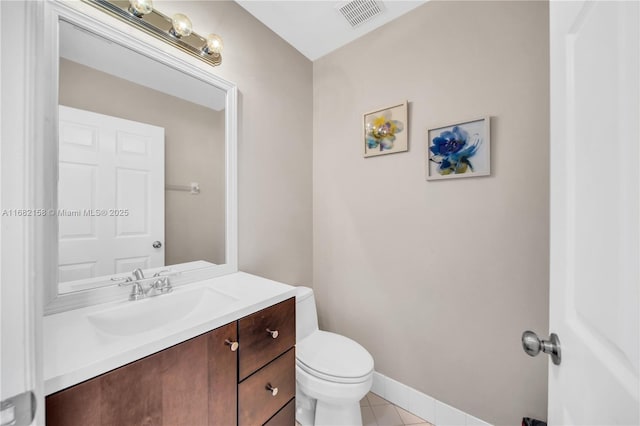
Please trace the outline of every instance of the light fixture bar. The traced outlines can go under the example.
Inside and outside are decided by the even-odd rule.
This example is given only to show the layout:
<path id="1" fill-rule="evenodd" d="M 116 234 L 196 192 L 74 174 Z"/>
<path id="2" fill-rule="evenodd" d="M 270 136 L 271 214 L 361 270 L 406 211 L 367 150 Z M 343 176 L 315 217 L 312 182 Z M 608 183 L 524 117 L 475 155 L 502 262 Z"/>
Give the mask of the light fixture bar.
<path id="1" fill-rule="evenodd" d="M 154 9 L 150 13 L 140 17 L 137 16 L 129 10 L 130 3 L 126 0 L 81 0 L 115 17 L 134 26 L 151 35 L 170 44 L 179 49 L 213 66 L 221 65 L 222 57 L 220 53 L 211 52 L 207 47 L 207 40 L 203 37 L 192 31 L 189 35 L 178 37 L 172 34 L 173 22 L 171 18 Z"/>

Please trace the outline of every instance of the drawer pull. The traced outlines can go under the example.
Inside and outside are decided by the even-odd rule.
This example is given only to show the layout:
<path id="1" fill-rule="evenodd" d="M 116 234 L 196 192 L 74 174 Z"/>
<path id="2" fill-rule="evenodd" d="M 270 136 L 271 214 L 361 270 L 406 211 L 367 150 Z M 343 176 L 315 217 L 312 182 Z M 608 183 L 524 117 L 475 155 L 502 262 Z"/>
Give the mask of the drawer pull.
<path id="1" fill-rule="evenodd" d="M 271 395 L 275 397 L 278 393 L 278 389 L 277 387 L 273 387 L 270 383 L 268 385 L 267 383 L 266 389 L 271 392 Z"/>
<path id="2" fill-rule="evenodd" d="M 270 334 L 273 339 L 277 338 L 279 334 L 278 330 L 271 330 L 268 328 L 265 330 Z"/>
<path id="3" fill-rule="evenodd" d="M 231 351 L 235 352 L 238 348 L 239 346 L 238 342 L 233 342 L 228 339 L 226 339 L 225 342 L 226 345 L 230 346 Z"/>

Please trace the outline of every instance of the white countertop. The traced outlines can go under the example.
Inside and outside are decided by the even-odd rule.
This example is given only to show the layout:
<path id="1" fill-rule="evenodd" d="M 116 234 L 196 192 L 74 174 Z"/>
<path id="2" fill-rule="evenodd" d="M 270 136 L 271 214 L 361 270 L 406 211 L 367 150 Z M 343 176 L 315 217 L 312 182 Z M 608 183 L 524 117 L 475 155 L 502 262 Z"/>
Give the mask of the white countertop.
<path id="1" fill-rule="evenodd" d="M 44 317 L 44 363 L 45 395 L 50 394 L 79 383 L 209 331 L 279 302 L 295 296 L 295 287 L 238 271 L 232 274 L 178 287 L 171 293 L 137 301 L 122 301 L 87 307 Z M 184 293 L 208 288 L 238 300 L 210 310 L 198 309 L 176 320 L 149 330 L 123 336 L 111 334 L 100 330 L 88 319 L 93 315 L 143 303 L 156 303 L 162 299 L 164 305 L 174 296 L 181 297 Z"/>

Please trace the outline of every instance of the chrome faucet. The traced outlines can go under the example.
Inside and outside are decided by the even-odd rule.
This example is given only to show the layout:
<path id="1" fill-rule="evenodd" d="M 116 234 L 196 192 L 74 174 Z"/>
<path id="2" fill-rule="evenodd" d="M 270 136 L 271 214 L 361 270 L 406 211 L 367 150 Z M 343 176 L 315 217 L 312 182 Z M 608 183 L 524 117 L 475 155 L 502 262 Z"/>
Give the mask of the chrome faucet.
<path id="1" fill-rule="evenodd" d="M 133 275 L 135 278 L 135 280 L 139 281 L 145 279 L 144 274 L 141 268 L 137 268 L 133 271 Z"/>
<path id="2" fill-rule="evenodd" d="M 160 275 L 165 272 L 170 272 L 169 270 L 165 270 L 155 273 L 152 278 L 145 278 L 141 268 L 136 268 L 132 273 L 134 279 L 129 276 L 125 277 L 111 278 L 112 281 L 119 281 L 118 286 L 126 286 L 131 285 L 132 289 L 128 299 L 132 301 L 139 300 L 146 297 L 150 292 L 152 297 L 154 296 L 171 292 L 173 288 L 170 282 L 170 277 L 165 275 Z M 147 282 L 149 283 L 149 287 L 146 288 L 142 285 Z"/>
<path id="3" fill-rule="evenodd" d="M 145 297 L 146 293 L 141 284 L 138 280 L 138 278 L 134 281 L 131 277 L 127 276 L 128 277 L 111 278 L 112 281 L 119 281 L 117 286 L 127 286 L 131 284 L 132 288 L 131 292 L 128 299 L 132 301 L 141 299 Z"/>

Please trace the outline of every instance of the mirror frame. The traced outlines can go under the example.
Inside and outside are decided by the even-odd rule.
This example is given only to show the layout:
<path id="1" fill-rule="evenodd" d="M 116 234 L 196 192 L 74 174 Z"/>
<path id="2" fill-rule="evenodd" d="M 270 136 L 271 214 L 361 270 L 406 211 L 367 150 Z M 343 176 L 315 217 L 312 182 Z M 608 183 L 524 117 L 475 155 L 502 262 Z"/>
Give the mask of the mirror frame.
<path id="1" fill-rule="evenodd" d="M 44 64 L 38 74 L 41 81 L 40 89 L 35 95 L 36 108 L 35 117 L 36 124 L 40 124 L 44 134 L 34 142 L 34 149 L 38 152 L 41 166 L 35 170 L 35 185 L 42 185 L 42 192 L 36 191 L 36 197 L 44 209 L 57 211 L 58 149 L 59 20 L 63 20 L 142 54 L 226 91 L 225 124 L 225 155 L 226 179 L 225 212 L 226 216 L 225 231 L 225 264 L 185 271 L 173 279 L 173 285 L 177 286 L 232 273 L 238 271 L 237 168 L 237 86 L 213 74 L 212 67 L 171 46 L 81 1 L 45 0 L 43 11 L 43 27 L 37 36 L 44 59 Z M 45 278 L 44 299 L 44 311 L 46 315 L 106 302 L 127 299 L 129 290 L 116 286 L 109 286 L 58 295 L 58 223 L 56 215 L 42 217 L 41 236 L 35 236 L 32 243 L 43 248 L 40 264 Z"/>

